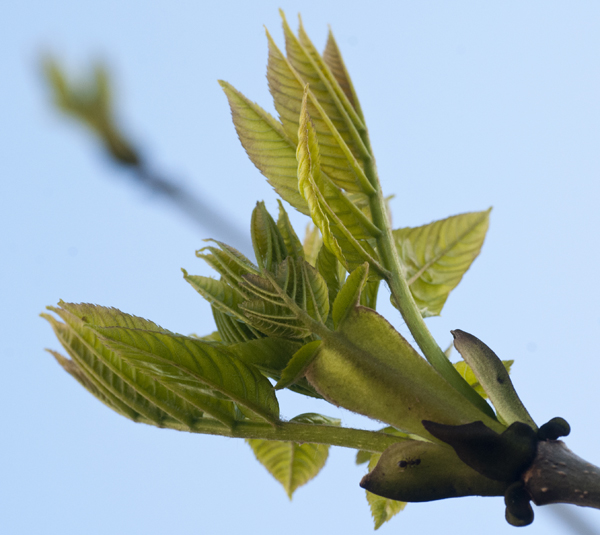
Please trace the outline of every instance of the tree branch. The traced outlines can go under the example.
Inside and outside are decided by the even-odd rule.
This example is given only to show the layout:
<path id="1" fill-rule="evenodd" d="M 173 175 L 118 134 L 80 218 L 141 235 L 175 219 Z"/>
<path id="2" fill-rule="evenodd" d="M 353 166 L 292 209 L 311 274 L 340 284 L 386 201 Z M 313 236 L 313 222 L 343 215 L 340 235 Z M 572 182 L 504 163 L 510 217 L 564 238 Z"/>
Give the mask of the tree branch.
<path id="1" fill-rule="evenodd" d="M 600 509 L 600 468 L 597 467 L 575 455 L 562 441 L 553 440 L 539 442 L 536 456 L 531 466 L 523 475 L 523 481 L 526 489 L 534 503 L 539 506 L 555 503 L 566 503 Z"/>

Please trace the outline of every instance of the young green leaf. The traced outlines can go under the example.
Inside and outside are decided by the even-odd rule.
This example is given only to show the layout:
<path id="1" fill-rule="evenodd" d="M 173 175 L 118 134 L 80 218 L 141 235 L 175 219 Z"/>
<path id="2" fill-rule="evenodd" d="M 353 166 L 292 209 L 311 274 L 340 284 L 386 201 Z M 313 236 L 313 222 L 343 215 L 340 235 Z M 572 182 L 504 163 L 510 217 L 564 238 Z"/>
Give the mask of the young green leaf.
<path id="1" fill-rule="evenodd" d="M 209 277 L 190 275 L 183 268 L 184 279 L 213 306 L 222 312 L 243 322 L 246 319 L 240 310 L 240 304 L 245 300 L 245 296 L 222 281 L 219 281 Z"/>
<path id="2" fill-rule="evenodd" d="M 318 227 L 311 223 L 309 223 L 306 227 L 303 243 L 304 256 L 307 262 L 314 267 L 316 264 L 317 258 L 319 253 L 322 248 L 323 242 Z"/>
<path id="3" fill-rule="evenodd" d="M 342 284 L 342 271 L 345 273 L 339 262 L 333 253 L 325 247 L 321 247 L 317 256 L 316 265 L 319 272 L 325 281 L 327 285 L 329 297 L 329 302 L 333 305 Z"/>
<path id="4" fill-rule="evenodd" d="M 252 241 L 256 258 L 260 269 L 275 272 L 278 266 L 288 255 L 284 239 L 276 223 L 266 209 L 264 202 L 258 202 L 252 213 L 251 226 L 251 231 Z"/>
<path id="5" fill-rule="evenodd" d="M 322 107 L 324 112 L 330 119 L 344 141 L 351 150 L 355 158 L 371 157 L 365 146 L 355 125 L 348 112 L 354 111 L 351 106 L 347 110 L 342 102 L 344 95 L 333 76 L 329 73 L 326 65 L 310 41 L 300 24 L 300 32 L 301 40 L 298 40 L 291 30 L 281 10 L 288 62 L 305 84 L 310 84 L 311 90 Z M 358 127 L 365 128 L 354 112 L 353 117 L 358 121 Z"/>
<path id="6" fill-rule="evenodd" d="M 363 289 L 360 295 L 360 305 L 369 308 L 376 310 L 377 299 L 380 283 L 381 282 L 378 278 L 374 280 L 368 280 Z"/>
<path id="7" fill-rule="evenodd" d="M 308 112 L 308 88 L 305 91 L 298 132 L 299 139 L 297 151 L 298 167 L 298 181 L 300 192 L 307 201 L 314 224 L 320 229 L 324 244 L 348 270 L 368 260 L 377 271 L 383 271 L 376 260 L 377 256 L 372 246 L 366 239 L 380 234 L 380 230 L 373 226 L 372 232 L 362 233 L 363 228 L 355 215 L 345 209 L 351 207 L 364 218 L 361 212 L 338 190 L 340 196 L 328 195 L 332 190 L 324 179 L 320 162 L 320 147 L 312 120 Z M 349 204 L 343 206 L 337 201 L 344 200 Z"/>
<path id="8" fill-rule="evenodd" d="M 303 346 L 295 353 L 282 373 L 281 378 L 275 386 L 276 390 L 282 389 L 288 387 L 296 382 L 303 377 L 308 367 L 315 358 L 321 342 L 320 340 L 315 340 Z"/>
<path id="9" fill-rule="evenodd" d="M 373 193 L 374 189 L 365 175 L 364 170 L 315 96 L 310 91 L 307 105 L 315 123 L 315 130 L 321 146 L 323 159 L 322 163 L 324 172 L 340 187 L 348 191 L 361 192 L 369 195 Z M 267 77 L 269 84 L 269 88 L 282 124 L 290 139 L 296 140 L 298 126 L 300 119 L 304 89 L 307 83 L 292 66 L 275 44 L 268 31 L 269 57 L 267 71 Z"/>
<path id="10" fill-rule="evenodd" d="M 283 486 L 290 499 L 297 488 L 305 484 L 316 476 L 324 466 L 328 456 L 329 446 L 320 444 L 299 444 L 292 442 L 272 441 L 256 439 L 249 439 L 248 443 L 251 447 L 257 459 Z M 312 413 L 307 413 L 293 418 L 289 421 L 318 425 L 341 425 L 339 420 Z"/>
<path id="11" fill-rule="evenodd" d="M 339 86 L 347 98 L 349 103 L 355 110 L 360 120 L 364 123 L 364 118 L 357 95 L 337 44 L 331 30 L 329 30 L 326 46 L 323 55 L 323 61 L 328 66 L 331 73 L 339 85 Z M 300 38 L 302 42 L 302 34 L 304 33 L 301 28 Z"/>
<path id="12" fill-rule="evenodd" d="M 279 415 L 279 407 L 271 384 L 256 370 L 248 366 L 228 353 L 226 349 L 202 342 L 192 338 L 164 333 L 114 327 L 92 327 L 102 341 L 123 359 L 143 373 L 151 376 L 178 393 L 182 391 L 209 393 L 214 390 L 235 402 L 248 418 L 255 415 L 271 423 L 277 423 Z"/>
<path id="13" fill-rule="evenodd" d="M 301 213 L 309 214 L 308 206 L 298 191 L 297 167 L 295 154 L 296 144 L 296 132 L 291 139 L 278 121 L 256 104 L 252 102 L 225 81 L 218 81 L 228 98 L 234 124 L 239 138 L 250 159 L 280 196 Z"/>
<path id="14" fill-rule="evenodd" d="M 61 302 L 61 308 L 48 307 L 65 322 L 59 322 L 52 316 L 46 314 L 42 316 L 49 321 L 57 337 L 73 361 L 95 387 L 122 413 L 135 421 L 145 419 L 160 427 L 168 427 L 169 420 L 174 419 L 186 426 L 191 426 L 193 421 L 203 417 L 203 411 L 155 380 L 143 374 L 139 374 L 98 339 L 96 335 L 88 326 L 87 320 L 92 320 L 99 324 L 135 324 L 147 327 L 153 325 L 145 320 L 126 315 L 114 309 L 89 305 L 76 305 Z M 221 421 L 227 425 L 233 425 L 233 407 L 228 411 L 227 407 L 216 404 L 221 410 Z"/>
<path id="15" fill-rule="evenodd" d="M 218 332 L 225 344 L 233 344 L 261 338 L 263 335 L 251 326 L 247 324 L 246 325 L 247 319 L 242 322 L 222 312 L 213 306 L 211 308 Z"/>
<path id="16" fill-rule="evenodd" d="M 344 284 L 340 290 L 333 304 L 332 314 L 335 328 L 337 327 L 358 304 L 360 299 L 361 293 L 366 283 L 369 271 L 367 262 L 361 266 L 355 269 L 347 278 Z"/>
<path id="17" fill-rule="evenodd" d="M 411 292 L 424 317 L 439 315 L 451 291 L 455 288 L 480 252 L 488 228 L 490 211 L 465 213 L 419 227 L 396 229 L 393 233 L 398 253 L 405 268 Z"/>
<path id="18" fill-rule="evenodd" d="M 279 210 L 279 214 L 277 222 L 277 226 L 283 238 L 287 251 L 287 255 L 291 256 L 295 259 L 304 258 L 305 254 L 302 243 L 301 243 L 292 226 L 287 213 L 284 208 L 282 203 L 278 199 Z"/>
<path id="19" fill-rule="evenodd" d="M 114 411 L 136 422 L 136 414 L 129 406 L 125 405 L 104 390 L 78 366 L 75 360 L 66 358 L 58 352 L 48 349 L 46 349 L 55 359 L 63 369 L 91 394 Z"/>
<path id="20" fill-rule="evenodd" d="M 255 298 L 246 301 L 239 306 L 252 325 L 267 335 L 294 338 L 305 338 L 312 333 L 309 323 L 313 320 L 319 323 L 325 323 L 329 312 L 329 306 L 327 286 L 320 274 L 302 258 L 295 260 L 289 256 L 279 267 L 276 275 L 265 273 L 264 277 L 249 275 L 245 277 L 247 291 L 254 294 Z"/>
<path id="21" fill-rule="evenodd" d="M 366 490 L 366 497 L 369 504 L 374 523 L 374 529 L 377 530 L 386 522 L 392 518 L 406 507 L 406 502 L 398 501 L 376 495 Z M 369 471 L 373 470 L 377 464 L 382 454 L 372 454 L 369 463 Z"/>

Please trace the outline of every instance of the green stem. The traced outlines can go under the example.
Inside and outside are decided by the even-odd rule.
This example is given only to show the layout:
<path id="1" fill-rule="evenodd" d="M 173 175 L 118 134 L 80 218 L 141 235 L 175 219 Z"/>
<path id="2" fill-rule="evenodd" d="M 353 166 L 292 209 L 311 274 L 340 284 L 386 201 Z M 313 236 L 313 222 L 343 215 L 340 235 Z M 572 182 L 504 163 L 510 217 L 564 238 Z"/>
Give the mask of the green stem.
<path id="1" fill-rule="evenodd" d="M 370 196 L 370 206 L 374 224 L 382 230 L 382 234 L 376 239 L 382 265 L 390 274 L 386 279 L 395 303 L 417 344 L 429 362 L 453 387 L 478 408 L 488 416 L 495 418 L 493 411 L 487 403 L 462 377 L 447 358 L 435 340 L 427 327 L 410 291 L 405 275 L 405 271 L 398 256 L 391 229 L 388 221 L 385 202 L 376 170 L 374 159 L 365 160 L 365 173 L 376 190 L 375 194 Z"/>
<path id="2" fill-rule="evenodd" d="M 307 424 L 291 422 L 279 422 L 275 427 L 268 423 L 256 422 L 238 422 L 232 430 L 217 421 L 201 420 L 195 423 L 189 428 L 183 424 L 171 419 L 164 427 L 195 433 L 215 435 L 236 438 L 287 441 L 302 443 L 324 444 L 381 453 L 391 445 L 405 439 L 381 432 L 326 425 Z M 143 423 L 154 424 L 144 419 Z"/>

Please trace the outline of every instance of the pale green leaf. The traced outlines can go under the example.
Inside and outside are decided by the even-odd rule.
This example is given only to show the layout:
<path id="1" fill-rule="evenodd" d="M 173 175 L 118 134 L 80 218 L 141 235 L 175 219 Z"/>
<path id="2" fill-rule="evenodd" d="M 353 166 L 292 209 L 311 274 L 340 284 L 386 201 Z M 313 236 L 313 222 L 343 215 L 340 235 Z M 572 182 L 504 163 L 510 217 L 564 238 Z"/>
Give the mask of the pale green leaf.
<path id="1" fill-rule="evenodd" d="M 304 376 L 306 370 L 316 355 L 321 342 L 320 340 L 315 340 L 303 346 L 294 354 L 286 367 L 283 371 L 280 379 L 275 386 L 276 390 L 285 388 L 295 383 Z"/>
<path id="2" fill-rule="evenodd" d="M 368 491 L 365 491 L 367 500 L 369 504 L 374 523 L 374 529 L 377 530 L 386 522 L 405 508 L 407 502 L 404 502 L 393 500 L 379 496 Z M 369 462 L 369 471 L 372 471 L 375 467 L 381 456 L 381 454 L 373 454 Z"/>
<path id="3" fill-rule="evenodd" d="M 233 427 L 236 417 L 236 409 L 232 402 L 222 399 L 216 399 L 216 393 L 206 388 L 204 384 L 195 382 L 181 383 L 170 381 L 164 376 L 157 376 L 152 369 L 140 370 L 136 365 L 132 368 L 108 347 L 101 338 L 90 337 L 90 331 L 102 328 L 113 329 L 123 328 L 133 332 L 163 335 L 167 337 L 176 337 L 180 336 L 165 330 L 150 321 L 123 313 L 115 309 L 86 304 L 71 304 L 60 301 L 61 309 L 53 309 L 74 331 L 79 331 L 83 339 L 94 342 L 98 349 L 96 353 L 116 373 L 137 391 L 168 414 L 189 426 L 193 421 L 206 416 L 216 419 L 229 427 Z"/>
<path id="4" fill-rule="evenodd" d="M 318 255 L 322 247 L 322 240 L 319 229 L 313 223 L 309 223 L 306 227 L 303 244 L 304 256 L 306 261 L 311 265 L 315 267 Z"/>
<path id="5" fill-rule="evenodd" d="M 340 192 L 338 197 L 325 180 L 320 166 L 320 149 L 312 119 L 308 112 L 308 90 L 305 94 L 298 132 L 299 139 L 297 151 L 298 167 L 298 181 L 300 192 L 308 203 L 311 216 L 315 225 L 320 229 L 324 244 L 338 259 L 347 269 L 351 270 L 356 266 L 368 261 L 381 271 L 381 267 L 376 262 L 376 254 L 371 244 L 365 239 L 377 235 L 380 231 L 374 227 L 373 233 L 364 233 L 353 214 L 345 209 L 351 206 L 354 211 L 359 210 Z M 344 202 L 348 205 L 343 206 Z"/>
<path id="6" fill-rule="evenodd" d="M 372 194 L 374 189 L 364 174 L 364 170 L 315 96 L 310 91 L 307 105 L 311 116 L 315 122 L 315 130 L 322 148 L 323 170 L 335 184 L 348 191 L 361 192 L 367 194 Z M 267 31 L 269 54 L 267 73 L 269 88 L 282 124 L 289 138 L 296 141 L 302 106 L 304 89 L 306 83 L 281 52 Z"/>
<path id="7" fill-rule="evenodd" d="M 274 478 L 281 483 L 290 499 L 297 488 L 305 484 L 316 476 L 324 466 L 328 456 L 329 446 L 320 444 L 298 444 L 293 442 L 271 441 L 256 439 L 247 440 L 259 462 L 264 465 Z M 339 425 L 340 421 L 320 415 L 311 413 L 295 417 L 290 421 L 319 425 Z"/>
<path id="8" fill-rule="evenodd" d="M 333 304 L 341 286 L 342 282 L 340 265 L 336 257 L 330 250 L 325 247 L 321 247 L 317 256 L 316 265 L 319 272 L 325 281 L 327 285 L 329 297 L 329 302 Z"/>
<path id="9" fill-rule="evenodd" d="M 316 99 L 339 133 L 341 137 L 351 150 L 355 158 L 369 157 L 369 152 L 348 112 L 354 111 L 350 105 L 346 110 L 342 101 L 345 97 L 344 93 L 338 86 L 337 82 L 308 37 L 300 23 L 299 41 L 289 27 L 282 11 L 280 10 L 283 21 L 283 26 L 286 45 L 287 58 L 291 66 L 302 80 L 304 84 L 308 83 Z M 360 128 L 365 128 L 354 112 L 353 117 L 358 121 Z"/>
<path id="10" fill-rule="evenodd" d="M 229 101 L 233 120 L 238 136 L 250 159 L 266 178 L 271 185 L 282 198 L 303 214 L 309 215 L 308 207 L 305 201 L 298 191 L 297 166 L 295 153 L 296 145 L 296 132 L 291 139 L 278 121 L 256 104 L 252 102 L 225 81 L 219 81 Z"/>
<path id="11" fill-rule="evenodd" d="M 246 416 L 250 412 L 267 421 L 273 423 L 278 422 L 279 408 L 271 383 L 257 371 L 235 358 L 223 347 L 218 347 L 192 338 L 136 329 L 93 327 L 94 331 L 101 337 L 104 343 L 137 369 L 153 377 L 178 392 L 182 388 L 191 393 L 216 391 L 237 404 Z"/>
<path id="12" fill-rule="evenodd" d="M 394 230 L 393 233 L 399 256 L 406 269 L 406 276 L 413 296 L 424 317 L 439 315 L 451 291 L 455 288 L 480 252 L 488 228 L 490 211 L 465 213 L 419 227 Z"/>
<path id="13" fill-rule="evenodd" d="M 355 269 L 347 278 L 344 284 L 340 290 L 333 304 L 332 313 L 335 328 L 337 327 L 356 306 L 359 302 L 360 297 L 367 280 L 369 271 L 367 262 L 361 266 Z"/>
<path id="14" fill-rule="evenodd" d="M 226 344 L 231 344 L 248 341 L 262 337 L 262 334 L 245 323 L 247 319 L 242 322 L 222 312 L 213 306 L 211 308 L 219 334 Z"/>
<path id="15" fill-rule="evenodd" d="M 169 426 L 169 421 L 173 419 L 188 426 L 205 415 L 202 411 L 155 380 L 143 374 L 137 373 L 135 369 L 121 359 L 102 343 L 84 320 L 92 319 L 100 324 L 129 324 L 133 323 L 148 326 L 151 322 L 123 314 L 117 310 L 89 305 L 76 305 L 61 302 L 62 308 L 48 307 L 65 322 L 59 322 L 52 316 L 46 314 L 42 316 L 49 321 L 57 337 L 75 364 L 101 394 L 110 401 L 117 411 L 136 421 L 146 420 L 160 427 Z M 233 422 L 233 416 L 229 418 L 224 414 L 222 419 L 227 420 L 229 424 Z M 232 407 L 230 414 L 234 415 Z"/>
<path id="16" fill-rule="evenodd" d="M 252 213 L 251 224 L 251 231 L 252 241 L 256 258 L 260 269 L 274 272 L 279 264 L 288 256 L 286 246 L 283 238 L 276 223 L 266 209 L 264 202 L 258 202 Z"/>
<path id="17" fill-rule="evenodd" d="M 357 95 L 337 44 L 331 30 L 329 30 L 326 46 L 323 55 L 323 60 L 329 68 L 331 73 L 336 80 L 360 119 L 364 122 L 364 118 Z"/>
<path id="18" fill-rule="evenodd" d="M 213 306 L 224 313 L 237 318 L 243 322 L 246 319 L 240 311 L 239 306 L 245 299 L 245 295 L 240 295 L 240 292 L 235 290 L 230 286 L 222 282 L 209 277 L 190 275 L 183 268 L 184 279 Z"/>
<path id="19" fill-rule="evenodd" d="M 129 406 L 125 406 L 95 383 L 77 364 L 74 360 L 66 358 L 58 352 L 48 349 L 46 349 L 55 359 L 64 370 L 68 373 L 82 386 L 91 394 L 114 411 L 122 415 L 135 421 L 136 414 Z"/>
<path id="20" fill-rule="evenodd" d="M 303 324 L 286 306 L 277 304 L 261 299 L 252 299 L 243 303 L 241 307 L 251 324 L 256 328 L 269 336 L 273 336 L 285 338 L 300 339 L 310 336 L 311 332 Z"/>
<path id="21" fill-rule="evenodd" d="M 378 279 L 374 280 L 368 280 L 363 289 L 360 295 L 360 305 L 376 310 L 377 298 L 380 284 L 381 280 Z"/>

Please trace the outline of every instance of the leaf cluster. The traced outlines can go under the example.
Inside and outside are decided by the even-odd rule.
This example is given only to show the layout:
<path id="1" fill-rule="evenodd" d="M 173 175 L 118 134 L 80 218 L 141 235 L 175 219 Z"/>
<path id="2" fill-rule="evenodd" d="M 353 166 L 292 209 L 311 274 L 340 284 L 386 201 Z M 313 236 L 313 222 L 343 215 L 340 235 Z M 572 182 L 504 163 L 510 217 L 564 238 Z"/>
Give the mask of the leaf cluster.
<path id="1" fill-rule="evenodd" d="M 240 142 L 251 160 L 285 202 L 313 221 L 303 241 L 299 239 L 280 200 L 276 220 L 259 201 L 252 214 L 250 228 L 255 257 L 253 261 L 223 242 L 211 241 L 195 254 L 215 270 L 216 278 L 189 274 L 183 269 L 184 279 L 210 304 L 217 330 L 203 338 L 172 333 L 147 320 L 104 307 L 61 302 L 44 315 L 70 358 L 51 351 L 60 365 L 102 403 L 133 421 L 181 430 L 246 438 L 257 458 L 284 487 L 288 495 L 317 475 L 326 461 L 330 444 L 359 449 L 358 460 L 368 462 L 371 470 L 389 444 L 416 439 L 441 446 L 443 442 L 422 426 L 423 419 L 458 426 L 480 421 L 498 433 L 506 428 L 485 401 L 485 386 L 466 363 L 450 364 L 430 335 L 422 318 L 439 315 L 448 297 L 480 252 L 488 226 L 490 210 L 462 214 L 414 228 L 392 229 L 386 200 L 381 190 L 365 120 L 355 89 L 331 31 L 323 55 L 318 52 L 301 25 L 294 35 L 282 13 L 286 53 L 280 50 L 268 32 L 268 84 L 279 118 L 275 118 L 228 83 L 221 80 Z M 108 142 L 109 150 L 134 164 L 135 153 L 119 135 L 111 120 L 109 94 L 102 69 L 96 70 L 94 86 L 76 91 L 68 85 L 56 63 L 47 65 L 60 107 L 84 120 Z M 286 388 L 305 396 L 319 398 L 386 423 L 388 427 L 374 433 L 342 427 L 340 420 L 312 413 L 282 421 L 276 391 Z M 392 303 L 398 307 L 426 360 L 375 310 L 382 281 L 390 287 Z M 376 528 L 404 508 L 403 503 L 366 492 Z"/>

